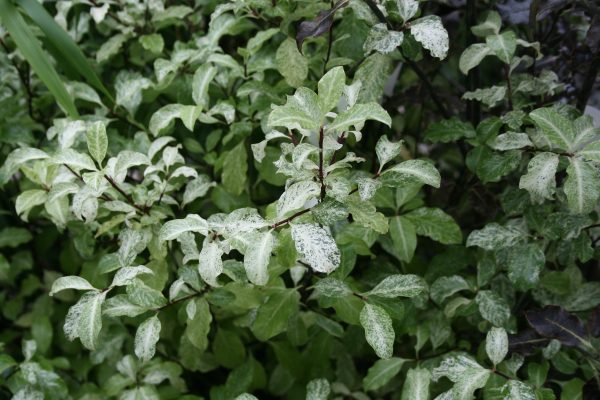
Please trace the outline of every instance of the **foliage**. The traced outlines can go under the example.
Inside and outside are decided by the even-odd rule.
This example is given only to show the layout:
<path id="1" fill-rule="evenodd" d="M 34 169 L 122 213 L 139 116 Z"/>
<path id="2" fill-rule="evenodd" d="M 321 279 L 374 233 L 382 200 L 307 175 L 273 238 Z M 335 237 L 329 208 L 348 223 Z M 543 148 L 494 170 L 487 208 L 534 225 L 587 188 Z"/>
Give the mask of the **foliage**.
<path id="1" fill-rule="evenodd" d="M 599 69 L 600 10 L 588 1 L 525 1 L 520 15 L 514 1 L 337 0 L 128 1 L 50 2 L 0 0 L 0 144 L 2 205 L 0 239 L 1 322 L 0 397 L 18 399 L 108 398 L 137 399 L 373 398 L 459 400 L 476 398 L 517 400 L 598 398 L 600 391 L 600 283 L 598 276 L 600 129 L 584 111 Z"/>

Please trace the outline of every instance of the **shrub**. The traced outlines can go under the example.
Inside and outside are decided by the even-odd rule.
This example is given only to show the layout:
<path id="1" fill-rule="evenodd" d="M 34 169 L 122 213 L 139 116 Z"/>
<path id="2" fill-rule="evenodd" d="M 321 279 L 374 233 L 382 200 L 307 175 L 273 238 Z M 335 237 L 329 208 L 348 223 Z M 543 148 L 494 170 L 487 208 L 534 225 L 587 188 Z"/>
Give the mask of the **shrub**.
<path id="1" fill-rule="evenodd" d="M 585 111 L 600 66 L 598 6 L 586 1 L 476 1 L 358 0 L 318 1 L 286 0 L 75 2 L 0 1 L 1 72 L 0 95 L 0 184 L 3 192 L 0 267 L 2 322 L 0 369 L 1 398 L 27 399 L 102 398 L 135 399 L 371 398 L 460 400 L 467 399 L 591 399 L 600 397 L 600 284 L 598 276 L 600 128 Z"/>

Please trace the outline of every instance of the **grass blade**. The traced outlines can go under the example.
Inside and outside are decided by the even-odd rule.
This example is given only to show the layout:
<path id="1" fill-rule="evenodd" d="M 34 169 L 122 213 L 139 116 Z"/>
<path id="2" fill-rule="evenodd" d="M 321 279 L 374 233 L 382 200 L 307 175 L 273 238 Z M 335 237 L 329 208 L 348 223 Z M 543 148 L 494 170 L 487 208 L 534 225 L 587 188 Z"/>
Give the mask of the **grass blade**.
<path id="1" fill-rule="evenodd" d="M 75 69 L 86 81 L 107 96 L 110 101 L 114 103 L 113 97 L 101 81 L 88 60 L 70 36 L 56 22 L 43 6 L 36 0 L 21 0 L 19 4 L 36 25 L 37 24 L 45 34 L 48 41 L 56 51 L 57 51 L 64 57 L 57 61 L 63 64 L 67 64 L 71 69 Z"/>
<path id="2" fill-rule="evenodd" d="M 71 118 L 77 118 L 78 114 L 77 110 L 63 83 L 48 57 L 43 51 L 39 42 L 32 32 L 15 6 L 8 0 L 0 0 L 0 17 L 2 22 L 23 55 L 30 65 L 33 70 L 54 96 L 58 103 Z"/>

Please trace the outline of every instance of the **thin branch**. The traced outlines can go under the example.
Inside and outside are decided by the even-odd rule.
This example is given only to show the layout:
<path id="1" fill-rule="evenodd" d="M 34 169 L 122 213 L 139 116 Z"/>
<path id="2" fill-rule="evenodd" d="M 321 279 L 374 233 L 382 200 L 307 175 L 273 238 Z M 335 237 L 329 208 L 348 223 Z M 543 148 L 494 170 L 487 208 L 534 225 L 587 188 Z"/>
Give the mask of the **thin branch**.
<path id="1" fill-rule="evenodd" d="M 111 186 L 127 199 L 127 202 L 132 206 L 141 212 L 145 214 L 148 214 L 148 208 L 137 205 L 134 201 L 132 197 L 119 187 L 113 179 L 109 176 L 105 174 L 104 176 L 106 180 L 110 183 Z"/>
<path id="2" fill-rule="evenodd" d="M 191 289 L 195 292 L 191 294 L 175 300 L 171 301 L 164 305 L 163 306 L 152 309 L 152 311 L 158 312 L 166 308 L 171 306 L 199 296 L 204 294 L 207 290 L 198 291 L 194 290 L 193 288 Z"/>
<path id="3" fill-rule="evenodd" d="M 296 218 L 308 212 L 313 208 L 311 207 L 297 212 L 291 216 L 285 219 L 275 223 L 270 226 L 271 229 L 275 229 L 279 227 L 283 226 L 287 224 Z"/>
<path id="4" fill-rule="evenodd" d="M 82 182 L 85 183 L 82 176 L 74 170 L 68 165 L 63 163 L 62 165 L 64 166 L 75 176 Z M 106 201 L 112 201 L 112 198 L 105 194 L 103 194 L 99 197 L 103 200 Z"/>
<path id="5" fill-rule="evenodd" d="M 319 163 L 318 178 L 320 182 L 321 186 L 320 199 L 324 200 L 326 194 L 326 190 L 324 180 L 324 128 L 322 125 L 319 131 Z"/>

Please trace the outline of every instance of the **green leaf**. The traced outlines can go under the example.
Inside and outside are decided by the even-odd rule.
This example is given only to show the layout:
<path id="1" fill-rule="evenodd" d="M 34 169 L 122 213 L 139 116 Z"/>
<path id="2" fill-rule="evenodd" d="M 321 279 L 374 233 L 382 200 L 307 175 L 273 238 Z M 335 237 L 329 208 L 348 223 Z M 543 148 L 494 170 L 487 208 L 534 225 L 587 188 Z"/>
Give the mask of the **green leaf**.
<path id="1" fill-rule="evenodd" d="M 400 371 L 406 360 L 398 357 L 393 357 L 388 359 L 381 359 L 376 361 L 369 369 L 362 383 L 363 387 L 365 391 L 374 391 L 384 386 L 394 378 Z"/>
<path id="2" fill-rule="evenodd" d="M 80 338 L 82 345 L 89 350 L 94 350 L 96 346 L 98 337 L 102 326 L 101 312 L 101 308 L 106 296 L 106 292 L 90 292 L 84 294 L 78 302 L 70 308 L 65 320 L 64 329 L 66 335 L 69 340 L 73 340 L 76 338 Z"/>
<path id="3" fill-rule="evenodd" d="M 187 320 L 187 326 L 184 333 L 189 342 L 196 348 L 203 351 L 208 347 L 208 335 L 213 318 L 207 301 L 203 298 L 191 299 L 190 301 L 195 303 L 195 309 L 196 311 L 193 317 Z"/>
<path id="4" fill-rule="evenodd" d="M 219 286 L 217 279 L 219 275 L 223 272 L 223 263 L 222 259 L 223 251 L 217 243 L 205 241 L 205 242 L 199 255 L 199 263 L 198 270 L 203 280 L 211 286 Z"/>
<path id="5" fill-rule="evenodd" d="M 338 279 L 329 277 L 318 280 L 314 287 L 314 291 L 320 296 L 334 298 L 340 298 L 345 297 L 353 293 L 351 289 L 342 281 Z"/>
<path id="6" fill-rule="evenodd" d="M 106 128 L 105 124 L 101 121 L 97 121 L 89 125 L 87 130 L 86 135 L 88 150 L 90 154 L 100 165 L 105 158 L 108 146 L 108 140 L 106 132 Z"/>
<path id="7" fill-rule="evenodd" d="M 177 238 L 185 232 L 195 232 L 207 236 L 208 234 L 208 224 L 206 220 L 196 214 L 189 214 L 183 219 L 172 220 L 166 223 L 160 228 L 159 239 L 160 241 L 173 240 Z"/>
<path id="8" fill-rule="evenodd" d="M 234 195 L 239 195 L 244 191 L 247 178 L 248 163 L 247 160 L 247 152 L 244 140 L 228 152 L 223 162 L 223 171 L 221 177 L 224 188 L 230 193 Z"/>
<path id="9" fill-rule="evenodd" d="M 244 267 L 249 281 L 256 285 L 265 285 L 268 281 L 269 277 L 267 269 L 271 256 L 271 253 L 275 244 L 275 239 L 271 232 L 267 231 L 268 232 L 257 232 L 252 234 L 248 237 L 249 245 L 244 255 Z"/>
<path id="10" fill-rule="evenodd" d="M 509 380 L 502 388 L 501 394 L 505 397 L 502 398 L 509 400 L 535 400 L 539 398 L 546 398 L 545 395 L 541 395 L 541 397 L 536 396 L 536 393 L 533 387 L 527 384 L 520 381 L 513 380 Z M 560 397 L 565 400 L 571 398 L 576 399 L 577 397 Z M 565 393 L 563 388 L 563 396 Z M 554 398 L 553 394 L 551 398 Z"/>
<path id="11" fill-rule="evenodd" d="M 380 173 L 384 165 L 395 158 L 400 155 L 402 148 L 402 141 L 396 142 L 390 142 L 386 135 L 382 135 L 377 142 L 375 148 L 376 153 L 379 163 L 379 168 L 378 173 Z"/>
<path id="12" fill-rule="evenodd" d="M 406 22 L 416 15 L 418 11 L 419 3 L 417 0 L 396 0 L 396 4 L 398 9 L 398 12 L 404 22 Z"/>
<path id="13" fill-rule="evenodd" d="M 491 50 L 487 44 L 481 43 L 474 43 L 467 47 L 463 52 L 460 57 L 459 62 L 459 69 L 463 74 L 467 75 L 470 70 L 478 66 L 485 57 L 490 54 Z"/>
<path id="14" fill-rule="evenodd" d="M 24 228 L 10 227 L 6 227 L 0 231 L 0 248 L 9 247 L 14 248 L 19 246 L 32 240 L 33 236 L 31 234 L 28 230 Z"/>
<path id="15" fill-rule="evenodd" d="M 485 14 L 485 18 L 482 22 L 477 25 L 471 27 L 471 30 L 474 35 L 480 37 L 486 37 L 490 35 L 494 35 L 499 34 L 501 27 L 502 23 L 500 14 L 496 11 L 487 11 Z"/>
<path id="16" fill-rule="evenodd" d="M 502 328 L 493 327 L 488 333 L 486 337 L 486 344 L 485 346 L 487 355 L 494 365 L 495 366 L 501 363 L 508 353 L 508 349 L 509 343 L 507 332 Z"/>
<path id="17" fill-rule="evenodd" d="M 15 210 L 17 214 L 25 221 L 27 221 L 30 210 L 34 207 L 43 204 L 47 201 L 48 196 L 46 191 L 41 189 L 34 189 L 30 190 L 27 190 L 21 193 L 17 198 L 15 202 Z"/>
<path id="18" fill-rule="evenodd" d="M 345 84 L 346 76 L 343 67 L 339 66 L 331 69 L 318 81 L 318 99 L 321 112 L 323 115 L 330 111 L 336 107 L 342 95 Z"/>
<path id="19" fill-rule="evenodd" d="M 474 395 L 474 391 L 485 386 L 492 371 L 484 368 L 476 362 L 464 355 L 455 355 L 445 358 L 439 367 L 435 368 L 432 372 L 433 381 L 439 380 L 444 375 L 455 384 L 451 391 L 452 395 L 451 399 L 456 400 L 471 400 Z"/>
<path id="20" fill-rule="evenodd" d="M 283 332 L 287 329 L 289 318 L 298 311 L 300 296 L 298 292 L 294 289 L 285 289 L 276 291 L 270 295 L 266 302 L 259 307 L 253 324 L 251 328 L 256 338 L 261 341 L 265 341 Z"/>
<path id="21" fill-rule="evenodd" d="M 338 132 L 347 131 L 350 127 L 354 127 L 354 129 L 360 131 L 366 120 L 375 120 L 391 127 L 391 119 L 388 113 L 378 103 L 370 102 L 372 103 L 360 104 L 356 104 L 347 110 L 338 115 L 327 127 L 327 132 Z"/>
<path id="22" fill-rule="evenodd" d="M 567 197 L 567 204 L 572 213 L 579 214 L 588 213 L 595 209 L 600 195 L 600 179 L 595 168 L 590 164 L 577 157 L 570 157 L 570 164 L 567 168 L 567 178 L 564 185 L 564 191 Z"/>
<path id="23" fill-rule="evenodd" d="M 321 189 L 321 185 L 314 181 L 310 180 L 305 180 L 303 181 L 295 182 L 286 189 L 277 202 L 277 217 L 281 219 L 287 216 L 292 212 L 304 207 L 307 201 L 311 199 L 316 198 L 320 195 Z"/>
<path id="24" fill-rule="evenodd" d="M 143 48 L 155 54 L 159 54 L 162 53 L 164 46 L 164 41 L 161 35 L 157 33 L 143 35 L 138 39 Z"/>
<path id="25" fill-rule="evenodd" d="M 482 317 L 496 326 L 501 327 L 506 325 L 510 316 L 510 308 L 504 299 L 494 292 L 487 290 L 479 291 L 475 299 L 478 305 L 480 313 Z"/>
<path id="26" fill-rule="evenodd" d="M 329 273 L 338 268 L 340 264 L 340 252 L 334 240 L 328 231 L 316 224 L 292 224 L 292 237 L 294 241 L 296 249 L 298 252 L 314 270 L 318 272 Z"/>
<path id="27" fill-rule="evenodd" d="M 370 31 L 363 45 L 363 51 L 367 54 L 373 51 L 376 51 L 383 54 L 388 54 L 395 50 L 397 47 L 401 45 L 405 35 L 401 32 L 388 30 L 388 29 L 385 23 L 380 23 L 373 26 Z"/>
<path id="28" fill-rule="evenodd" d="M 292 38 L 288 38 L 283 41 L 277 50 L 275 56 L 276 65 L 278 70 L 288 84 L 292 87 L 297 88 L 302 85 L 308 74 L 308 61 L 299 51 L 295 42 Z"/>
<path id="29" fill-rule="evenodd" d="M 542 152 L 531 159 L 528 165 L 528 172 L 520 178 L 519 184 L 519 188 L 527 190 L 531 197 L 532 202 L 537 203 L 542 203 L 545 199 L 552 200 L 556 187 L 556 182 L 555 177 L 559 161 L 559 157 L 556 153 Z"/>
<path id="30" fill-rule="evenodd" d="M 584 159 L 590 161 L 596 162 L 600 162 L 600 141 L 596 141 L 587 145 L 582 149 L 576 152 Z"/>
<path id="31" fill-rule="evenodd" d="M 508 256 L 506 261 L 508 265 L 508 277 L 514 285 L 517 290 L 525 291 L 533 288 L 538 285 L 540 272 L 542 271 L 546 261 L 545 255 L 543 250 L 538 244 L 532 243 L 515 245 L 508 250 Z"/>
<path id="32" fill-rule="evenodd" d="M 143 362 L 147 362 L 153 358 L 156 350 L 156 345 L 160 337 L 161 325 L 157 315 L 154 315 L 141 323 L 136 332 L 134 343 L 135 353 L 138 358 Z"/>
<path id="33" fill-rule="evenodd" d="M 509 226 L 502 226 L 496 223 L 491 223 L 486 225 L 483 229 L 472 231 L 467 240 L 466 247 L 475 246 L 488 250 L 494 250 L 515 245 L 524 238 L 524 233 L 515 227 Z"/>
<path id="34" fill-rule="evenodd" d="M 510 64 L 514 55 L 516 48 L 516 34 L 512 31 L 506 31 L 501 34 L 486 36 L 486 43 L 489 48 L 500 60 L 506 64 Z"/>
<path id="35" fill-rule="evenodd" d="M 371 290 L 365 293 L 365 296 L 375 296 L 387 298 L 404 297 L 413 297 L 418 295 L 427 289 L 427 286 L 424 280 L 420 277 L 416 275 L 408 275 L 394 274 L 396 275 L 391 275 L 385 278 Z"/>
<path id="36" fill-rule="evenodd" d="M 417 234 L 425 236 L 443 244 L 458 244 L 462 243 L 462 234 L 460 228 L 452 217 L 440 209 L 434 208 L 421 207 L 404 215 L 405 218 L 412 222 Z"/>
<path id="37" fill-rule="evenodd" d="M 507 90 L 506 86 L 493 86 L 488 88 L 482 88 L 467 92 L 463 93 L 462 99 L 469 100 L 476 100 L 481 102 L 485 105 L 489 107 L 494 107 L 500 102 L 504 100 Z"/>
<path id="38" fill-rule="evenodd" d="M 431 374 L 428 369 L 420 368 L 413 368 L 408 371 L 402 390 L 401 400 L 429 400 L 429 387 L 431 379 Z"/>
<path id="39" fill-rule="evenodd" d="M 456 117 L 451 117 L 453 118 L 446 119 L 430 124 L 425 133 L 425 139 L 435 143 L 446 143 L 456 141 L 462 138 L 472 138 L 476 136 L 475 130 L 470 123 L 462 121 Z"/>
<path id="40" fill-rule="evenodd" d="M 282 106 L 274 106 L 272 111 L 269 115 L 268 121 L 268 125 L 272 127 L 281 126 L 289 129 L 293 129 L 315 131 L 319 130 L 322 120 L 323 115 L 320 108 L 317 94 L 306 88 L 299 88 L 293 96 L 288 96 L 286 103 Z"/>
<path id="41" fill-rule="evenodd" d="M 418 182 L 432 186 L 436 188 L 440 188 L 441 177 L 434 165 L 429 162 L 422 160 L 408 160 L 396 165 L 391 168 L 385 170 L 381 175 L 382 182 L 388 186 L 396 187 L 401 186 L 407 183 Z"/>
<path id="42" fill-rule="evenodd" d="M 529 116 L 533 121 L 535 125 L 548 141 L 552 148 L 557 148 L 565 151 L 571 148 L 575 136 L 572 122 L 552 108 L 539 108 L 529 113 Z"/>
<path id="43" fill-rule="evenodd" d="M 410 32 L 414 37 L 425 49 L 429 50 L 432 56 L 443 60 L 446 56 L 449 48 L 449 40 L 448 33 L 444 27 L 439 16 L 430 15 L 412 21 L 410 25 Z"/>
<path id="44" fill-rule="evenodd" d="M 392 61 L 391 57 L 378 53 L 374 53 L 366 58 L 357 70 L 355 74 L 353 84 L 360 82 L 361 86 L 357 101 L 360 103 L 379 102 L 383 94 L 384 87 L 392 70 Z"/>
<path id="45" fill-rule="evenodd" d="M 17 46 L 36 74 L 54 96 L 58 103 L 70 118 L 78 118 L 78 113 L 73 101 L 69 95 L 64 85 L 50 61 L 48 57 L 43 51 L 39 43 L 19 12 L 10 0 L 0 0 L 0 17 L 4 26 Z"/>
<path id="46" fill-rule="evenodd" d="M 444 276 L 439 278 L 431 285 L 430 292 L 430 296 L 433 301 L 438 305 L 442 305 L 445 300 L 449 297 L 460 291 L 465 290 L 470 290 L 471 286 L 462 276 L 454 275 L 452 276 Z"/>
<path id="47" fill-rule="evenodd" d="M 402 216 L 396 216 L 389 219 L 389 231 L 396 250 L 401 260 L 407 262 L 411 261 L 416 248 L 417 240 L 415 228 L 410 220 Z"/>
<path id="48" fill-rule="evenodd" d="M 65 276 L 57 279 L 53 282 L 51 290 L 49 294 L 51 296 L 63 290 L 69 289 L 82 290 L 99 290 L 94 287 L 85 279 L 81 277 L 77 276 Z"/>
<path id="49" fill-rule="evenodd" d="M 367 303 L 366 302 L 360 314 L 360 324 L 364 327 L 366 340 L 374 350 L 378 357 L 384 359 L 388 359 L 392 357 L 395 334 L 390 317 L 384 309 L 378 306 Z"/>
<path id="50" fill-rule="evenodd" d="M 209 101 L 208 91 L 210 83 L 214 80 L 217 73 L 217 68 L 207 63 L 201 66 L 195 71 L 192 82 L 192 97 L 195 103 L 204 109 L 208 109 Z"/>

